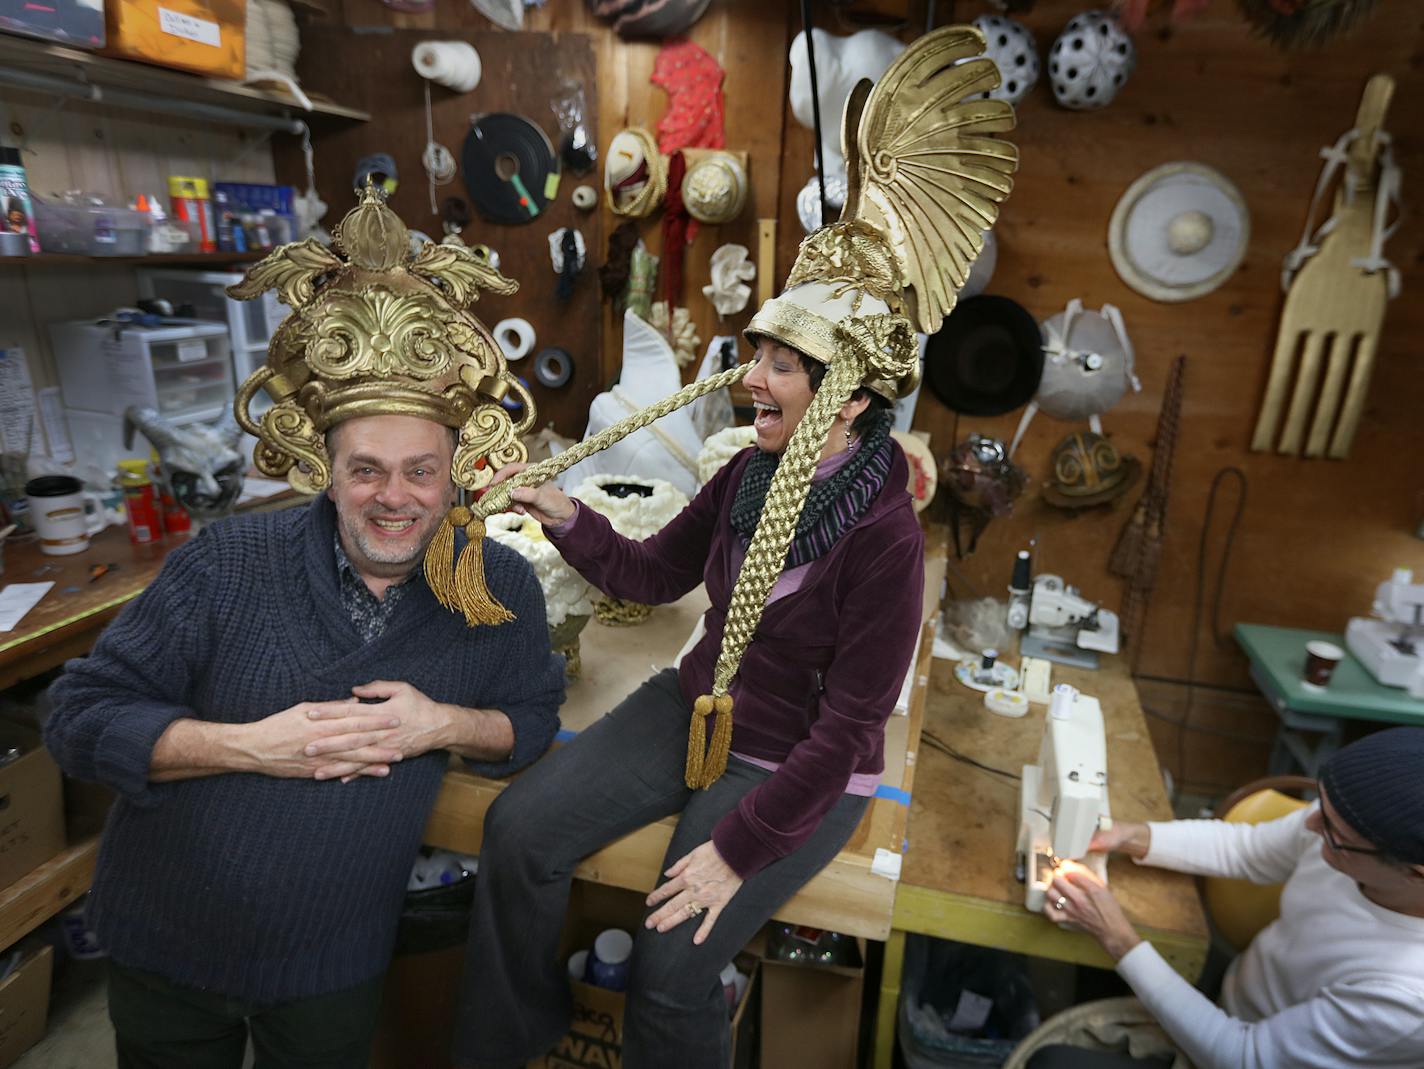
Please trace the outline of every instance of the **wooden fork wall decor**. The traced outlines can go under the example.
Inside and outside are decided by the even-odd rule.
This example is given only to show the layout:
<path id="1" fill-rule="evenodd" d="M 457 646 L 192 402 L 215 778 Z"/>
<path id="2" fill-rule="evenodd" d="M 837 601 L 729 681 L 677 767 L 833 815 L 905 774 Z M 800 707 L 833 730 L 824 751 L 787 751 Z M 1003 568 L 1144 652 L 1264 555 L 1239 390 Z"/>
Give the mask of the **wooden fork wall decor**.
<path id="1" fill-rule="evenodd" d="M 1370 79 L 1361 98 L 1354 131 L 1322 154 L 1327 161 L 1316 196 L 1320 197 L 1334 169 L 1343 170 L 1331 217 L 1311 235 L 1309 219 L 1303 243 L 1287 259 L 1288 288 L 1264 398 L 1250 447 L 1255 451 L 1275 449 L 1282 454 L 1341 459 L 1347 457 L 1364 409 L 1386 303 L 1394 294 L 1393 270 L 1383 258 L 1380 249 L 1389 232 L 1386 218 L 1399 184 L 1383 124 L 1394 88 L 1394 79 L 1379 73 Z M 1293 280 L 1291 271 L 1303 261 Z"/>

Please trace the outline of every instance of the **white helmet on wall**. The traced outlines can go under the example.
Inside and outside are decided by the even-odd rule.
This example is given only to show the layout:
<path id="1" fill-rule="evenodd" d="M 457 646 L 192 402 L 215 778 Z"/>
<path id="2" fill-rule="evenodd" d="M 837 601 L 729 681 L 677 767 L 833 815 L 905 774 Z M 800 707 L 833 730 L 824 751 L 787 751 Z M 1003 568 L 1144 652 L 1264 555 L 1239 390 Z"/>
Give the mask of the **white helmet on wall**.
<path id="1" fill-rule="evenodd" d="M 1058 104 L 1074 110 L 1089 110 L 1107 106 L 1135 68 L 1136 57 L 1134 44 L 1110 13 L 1100 10 L 1085 12 L 1070 19 L 1049 52 L 1049 75 Z"/>
<path id="2" fill-rule="evenodd" d="M 976 18 L 971 24 L 983 34 L 986 46 L 985 54 L 994 61 L 1000 72 L 1001 81 L 999 86 L 983 94 L 985 98 L 1001 99 L 1016 105 L 1027 95 L 1039 78 L 1040 64 L 1035 41 L 1031 33 L 1022 23 L 1006 17 L 989 15 Z"/>

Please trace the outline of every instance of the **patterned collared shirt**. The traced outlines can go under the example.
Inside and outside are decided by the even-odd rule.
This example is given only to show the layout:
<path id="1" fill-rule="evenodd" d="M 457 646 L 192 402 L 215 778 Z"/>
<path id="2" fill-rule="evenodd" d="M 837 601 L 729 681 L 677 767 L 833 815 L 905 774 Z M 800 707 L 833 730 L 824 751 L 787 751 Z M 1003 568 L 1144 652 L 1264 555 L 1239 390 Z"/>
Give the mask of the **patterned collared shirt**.
<path id="1" fill-rule="evenodd" d="M 387 587 L 383 597 L 377 598 L 357 572 L 345 553 L 338 534 L 333 541 L 343 607 L 366 644 L 380 637 L 395 608 L 409 587 L 409 576 Z"/>

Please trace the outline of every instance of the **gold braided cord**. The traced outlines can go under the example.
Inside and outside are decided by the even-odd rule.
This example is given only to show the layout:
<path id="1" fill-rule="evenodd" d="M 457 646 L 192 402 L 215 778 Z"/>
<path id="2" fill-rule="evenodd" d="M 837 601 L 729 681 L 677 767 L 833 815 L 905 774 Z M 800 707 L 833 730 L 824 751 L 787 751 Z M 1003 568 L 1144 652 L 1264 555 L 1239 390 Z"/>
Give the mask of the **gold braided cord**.
<path id="1" fill-rule="evenodd" d="M 606 183 L 606 201 L 610 210 L 617 215 L 635 218 L 643 218 L 651 214 L 661 205 L 666 196 L 668 180 L 668 161 L 661 154 L 656 139 L 645 129 L 634 127 L 624 131 L 634 137 L 641 145 L 648 170 L 648 176 L 643 188 L 625 204 L 620 206 L 617 193 Z"/>
<path id="2" fill-rule="evenodd" d="M 698 726 L 696 713 L 690 738 L 685 780 L 690 789 L 709 787 L 725 769 L 732 731 L 732 700 L 728 691 L 744 652 L 756 631 L 766 600 L 780 574 L 823 447 L 840 410 L 861 383 L 866 371 L 864 359 L 845 351 L 835 359 L 794 433 L 773 477 L 760 520 L 739 573 L 729 603 L 720 653 L 714 670 L 713 691 L 708 697 L 718 713 L 711 747 L 704 756 Z"/>
<path id="3" fill-rule="evenodd" d="M 738 382 L 751 370 L 753 363 L 747 362 L 703 380 L 699 380 L 612 425 L 603 431 L 546 460 L 532 466 L 509 479 L 491 487 L 473 508 L 477 516 L 486 517 L 509 509 L 512 489 L 539 485 L 557 476 L 580 461 L 607 448 L 633 433 L 704 395 Z"/>
<path id="4" fill-rule="evenodd" d="M 741 380 L 754 365 L 749 362 L 692 384 L 561 453 L 491 487 L 473 507 L 458 506 L 451 509 L 437 531 L 425 557 L 425 571 L 429 587 L 444 607 L 464 613 L 468 626 L 501 624 L 515 617 L 490 592 L 484 577 L 482 546 L 485 518 L 510 508 L 512 489 L 545 483 L 583 459 L 605 449 L 656 420 L 706 394 Z M 469 541 L 452 569 L 454 527 L 465 527 Z"/>

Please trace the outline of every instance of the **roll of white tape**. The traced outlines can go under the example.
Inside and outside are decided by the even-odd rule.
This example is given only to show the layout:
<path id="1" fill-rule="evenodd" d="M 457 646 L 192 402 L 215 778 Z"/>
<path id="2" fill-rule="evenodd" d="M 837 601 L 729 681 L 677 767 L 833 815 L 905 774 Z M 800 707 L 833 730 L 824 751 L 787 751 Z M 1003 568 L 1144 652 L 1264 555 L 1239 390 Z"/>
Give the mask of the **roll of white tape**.
<path id="1" fill-rule="evenodd" d="M 578 185 L 572 192 L 572 204 L 581 211 L 591 211 L 597 204 L 597 193 L 591 185 Z"/>
<path id="2" fill-rule="evenodd" d="M 468 92 L 478 86 L 482 73 L 482 65 L 477 51 L 466 41 L 425 41 L 415 46 L 412 52 L 412 63 L 416 71 L 424 78 L 458 92 Z"/>
<path id="3" fill-rule="evenodd" d="M 999 715 L 1016 718 L 1024 716 L 1029 708 L 1029 701 L 1021 691 L 994 688 L 985 692 L 984 703 L 989 710 Z"/>
<path id="4" fill-rule="evenodd" d="M 495 338 L 508 361 L 517 361 L 527 356 L 533 349 L 535 342 L 535 330 L 527 320 L 520 318 L 508 318 L 497 323 L 493 332 Z"/>

